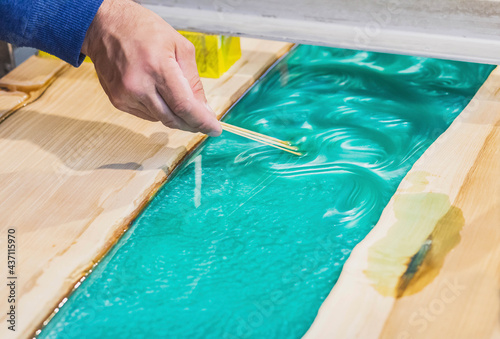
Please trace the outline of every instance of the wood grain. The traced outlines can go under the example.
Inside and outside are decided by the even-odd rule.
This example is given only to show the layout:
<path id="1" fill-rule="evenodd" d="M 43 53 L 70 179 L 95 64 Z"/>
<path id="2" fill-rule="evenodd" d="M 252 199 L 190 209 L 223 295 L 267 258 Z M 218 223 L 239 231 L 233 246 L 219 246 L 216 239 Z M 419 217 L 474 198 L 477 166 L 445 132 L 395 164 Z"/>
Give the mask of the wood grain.
<path id="1" fill-rule="evenodd" d="M 500 333 L 500 156 L 500 68 L 496 68 L 466 108 L 457 118 L 446 132 L 438 138 L 411 169 L 384 210 L 378 223 L 365 239 L 356 246 L 344 267 L 340 278 L 321 308 L 305 338 L 497 338 Z"/>
<path id="2" fill-rule="evenodd" d="M 0 122 L 4 120 L 19 108 L 24 106 L 38 99 L 56 78 L 60 74 L 71 66 L 60 60 L 56 59 L 47 59 L 32 57 L 25 61 L 21 67 L 17 67 L 5 76 L 0 79 Z"/>
<path id="3" fill-rule="evenodd" d="M 19 107 L 28 99 L 29 95 L 26 93 L 18 91 L 12 91 L 0 90 L 0 122 L 4 119 L 12 112 Z"/>
<path id="4" fill-rule="evenodd" d="M 112 107 L 100 86 L 92 64 L 84 64 L 78 69 L 67 67 L 53 60 L 33 57 L 0 81 L 0 86 L 19 92 L 2 92 L 0 96 L 0 112 L 9 110 L 27 95 L 54 80 L 39 99 L 20 109 L 0 124 L 0 253 L 6 253 L 5 241 L 8 227 L 17 229 L 18 321 L 17 333 L 19 337 L 27 337 L 33 334 L 75 284 L 116 241 L 181 159 L 203 139 L 203 135 L 171 130 L 158 123 L 151 123 L 121 112 Z M 272 63 L 291 48 L 292 44 L 242 38 L 242 58 L 220 79 L 202 79 L 209 103 L 220 117 Z M 0 286 L 0 323 L 6 324 L 7 288 L 3 282 Z M 5 326 L 0 326 L 0 338 L 13 337 Z"/>
<path id="5" fill-rule="evenodd" d="M 0 87 L 15 91 L 20 91 L 27 92 L 38 89 L 46 85 L 59 73 L 70 67 L 69 65 L 59 59 L 41 58 L 31 57 L 22 64 L 22 67 L 16 67 L 9 73 L 0 79 Z"/>

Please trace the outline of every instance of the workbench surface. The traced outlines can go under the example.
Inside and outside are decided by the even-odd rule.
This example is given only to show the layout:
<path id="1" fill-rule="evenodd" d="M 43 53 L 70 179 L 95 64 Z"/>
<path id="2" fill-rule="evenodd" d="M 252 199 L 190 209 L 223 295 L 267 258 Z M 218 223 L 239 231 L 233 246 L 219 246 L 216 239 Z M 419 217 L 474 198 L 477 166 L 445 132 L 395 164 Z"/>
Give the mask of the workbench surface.
<path id="1" fill-rule="evenodd" d="M 18 326 L 16 334 L 26 337 L 34 333 L 93 264 L 109 250 L 183 157 L 202 140 L 203 136 L 168 129 L 157 123 L 150 123 L 120 112 L 112 107 L 101 88 L 91 64 L 85 64 L 76 70 L 58 61 L 34 57 L 0 80 L 0 87 L 9 88 L 0 94 L 0 134 L 0 251 L 6 253 L 7 229 L 15 229 L 17 243 L 16 262 Z M 354 250 L 345 265 L 341 277 L 324 303 L 306 337 L 343 338 L 486 338 L 499 336 L 500 225 L 500 73 L 498 67 L 451 126 L 420 158 L 403 180 L 373 230 Z M 219 116 L 279 57 L 292 46 L 285 43 L 242 39 L 243 56 L 223 78 L 203 80 L 208 100 Z M 7 298 L 0 298 L 0 310 L 8 310 Z M 0 336 L 12 335 L 2 325 Z M 9 288 L 2 283 L 1 294 L 6 296 Z M 2 311 L 0 321 L 5 324 L 7 313 Z M 27 102 L 32 103 L 11 113 Z"/>

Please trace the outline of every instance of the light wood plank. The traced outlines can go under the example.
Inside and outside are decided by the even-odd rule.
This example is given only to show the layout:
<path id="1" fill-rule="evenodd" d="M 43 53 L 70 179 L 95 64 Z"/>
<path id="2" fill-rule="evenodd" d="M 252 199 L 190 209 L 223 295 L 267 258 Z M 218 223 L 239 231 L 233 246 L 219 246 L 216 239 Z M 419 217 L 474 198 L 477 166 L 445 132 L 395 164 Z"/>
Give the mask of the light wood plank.
<path id="1" fill-rule="evenodd" d="M 2 80 L 3 87 L 29 92 L 47 85 L 50 79 L 55 79 L 40 98 L 17 112 L 0 124 L 0 253 L 6 253 L 5 241 L 8 228 L 15 228 L 18 248 L 17 257 L 18 328 L 16 333 L 23 337 L 31 336 L 74 285 L 116 241 L 181 159 L 203 139 L 203 135 L 171 130 L 158 123 L 151 123 L 118 111 L 112 107 L 100 86 L 92 65 L 84 64 L 79 68 L 61 68 L 60 63 L 47 64 L 48 59 L 32 58 Z M 221 79 L 203 79 L 209 102 L 219 116 L 271 65 L 293 45 L 287 43 L 248 39 L 242 39 L 242 57 Z M 2 297 L 0 301 L 0 323 L 6 324 L 7 299 Z M 9 109 L 20 97 L 0 101 L 0 111 Z M 5 326 L 0 326 L 0 338 L 13 337 Z M 7 295 L 6 283 L 1 282 L 0 295 Z M 29 75 L 31 71 L 37 74 L 32 80 Z"/>
<path id="2" fill-rule="evenodd" d="M 10 91 L 0 90 L 0 122 L 7 117 L 7 115 L 21 105 L 28 99 L 29 95 L 23 92 L 16 91 L 12 92 Z"/>
<path id="3" fill-rule="evenodd" d="M 379 222 L 366 238 L 356 246 L 345 265 L 339 280 L 322 306 L 305 338 L 498 338 L 500 302 L 499 295 L 500 269 L 500 153 L 500 72 L 498 67 L 490 76 L 474 98 L 444 134 L 439 137 L 413 166 L 384 210 Z M 410 261 L 413 265 L 413 273 L 407 269 Z"/>
<path id="4" fill-rule="evenodd" d="M 67 70 L 70 66 L 61 60 L 55 59 L 44 59 L 33 56 L 24 62 L 22 66 L 16 68 L 2 78 L 0 78 L 0 122 L 7 118 L 8 116 L 19 108 L 30 103 L 38 98 L 59 74 Z"/>
<path id="5" fill-rule="evenodd" d="M 21 67 L 17 67 L 2 78 L 0 78 L 0 87 L 6 88 L 13 91 L 17 91 L 30 92 L 46 85 L 58 74 L 71 66 L 58 59 L 31 57 L 23 63 Z"/>

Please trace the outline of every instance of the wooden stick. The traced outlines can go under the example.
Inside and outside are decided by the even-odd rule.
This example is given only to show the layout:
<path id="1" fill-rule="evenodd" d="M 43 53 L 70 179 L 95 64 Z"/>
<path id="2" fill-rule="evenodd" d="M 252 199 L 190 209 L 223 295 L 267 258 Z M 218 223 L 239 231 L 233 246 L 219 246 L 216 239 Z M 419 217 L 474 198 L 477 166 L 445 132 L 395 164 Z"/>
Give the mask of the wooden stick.
<path id="1" fill-rule="evenodd" d="M 232 130 L 225 130 L 227 131 L 234 134 L 244 137 L 248 139 L 253 140 L 266 145 L 277 148 L 296 155 L 303 155 L 300 153 L 283 147 L 283 146 L 271 143 L 268 142 L 261 139 L 256 138 L 250 135 L 241 134 L 240 132 Z"/>
<path id="2" fill-rule="evenodd" d="M 244 137 L 248 137 L 250 139 L 268 144 L 272 144 L 289 150 L 296 151 L 298 150 L 298 148 L 294 146 L 285 145 L 281 143 L 276 142 L 272 140 L 258 136 L 238 130 L 230 128 L 225 128 L 225 130 Z"/>
<path id="3" fill-rule="evenodd" d="M 232 131 L 239 133 L 239 135 L 246 136 L 246 135 L 251 136 L 254 138 L 262 140 L 269 143 L 275 144 L 280 146 L 297 152 L 298 148 L 294 146 L 291 146 L 290 142 L 267 136 L 259 133 L 244 129 L 240 127 L 234 126 L 226 123 L 222 123 L 223 129 L 231 132 Z"/>
<path id="4" fill-rule="evenodd" d="M 276 142 L 284 145 L 288 146 L 292 145 L 287 141 L 283 141 L 279 139 L 262 134 L 256 132 L 241 128 L 242 127 L 235 126 L 224 122 L 220 122 L 224 129 L 224 127 L 225 127 L 234 129 L 257 136 L 270 140 L 272 140 Z"/>
<path id="5" fill-rule="evenodd" d="M 225 130 L 227 131 L 234 134 L 244 137 L 248 139 L 256 141 L 262 144 L 270 146 L 287 152 L 291 153 L 295 155 L 302 156 L 302 153 L 293 151 L 291 150 L 275 144 L 269 143 L 260 139 L 258 139 L 248 135 L 240 134 L 239 132 L 232 130 Z"/>
<path id="6" fill-rule="evenodd" d="M 290 146 L 289 142 L 284 141 L 274 138 L 266 136 L 262 134 L 243 129 L 226 123 L 222 123 L 223 130 L 227 131 L 234 134 L 244 137 L 248 139 L 256 141 L 261 143 L 299 156 L 303 154 L 299 152 L 295 152 L 299 149 L 294 146 Z"/>

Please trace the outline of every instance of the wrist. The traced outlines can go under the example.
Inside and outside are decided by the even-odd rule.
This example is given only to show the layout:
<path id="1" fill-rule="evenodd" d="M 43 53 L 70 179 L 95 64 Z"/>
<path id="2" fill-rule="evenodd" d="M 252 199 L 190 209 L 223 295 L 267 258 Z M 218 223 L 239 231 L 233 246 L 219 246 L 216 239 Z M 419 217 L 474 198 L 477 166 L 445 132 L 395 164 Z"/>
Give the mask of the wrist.
<path id="1" fill-rule="evenodd" d="M 103 36 L 104 32 L 103 28 L 105 27 L 104 23 L 110 20 L 106 18 L 108 18 L 110 13 L 112 13 L 111 8 L 114 0 L 104 0 L 98 10 L 94 18 L 87 31 L 82 45 L 81 52 L 88 56 L 92 59 L 93 55 L 94 46 L 98 45 Z"/>

